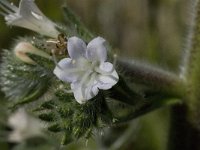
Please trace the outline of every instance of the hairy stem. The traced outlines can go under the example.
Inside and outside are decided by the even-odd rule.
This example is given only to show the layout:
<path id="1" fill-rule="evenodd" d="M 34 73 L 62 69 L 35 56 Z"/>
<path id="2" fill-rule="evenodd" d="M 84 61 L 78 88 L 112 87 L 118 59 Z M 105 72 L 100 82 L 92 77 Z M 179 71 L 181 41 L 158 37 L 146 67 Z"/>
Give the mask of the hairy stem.
<path id="1" fill-rule="evenodd" d="M 198 128 L 200 128 L 199 124 L 200 122 L 200 110 L 199 112 L 200 104 L 200 59 L 200 0 L 197 0 L 195 6 L 196 14 L 194 17 L 194 23 L 192 27 L 190 41 L 188 48 L 189 48 L 187 53 L 186 60 L 187 64 L 185 64 L 186 71 L 185 72 L 185 77 L 187 81 L 187 99 L 186 101 L 189 108 L 188 112 L 189 118 L 193 125 L 197 127 Z"/>
<path id="2" fill-rule="evenodd" d="M 117 65 L 118 63 L 119 68 L 121 68 L 124 72 L 123 76 L 129 78 L 130 82 L 136 83 L 137 84 L 141 84 L 148 87 L 148 88 L 154 92 L 160 93 L 162 94 L 169 95 L 173 97 L 180 98 L 184 96 L 185 92 L 185 82 L 178 76 L 174 74 L 155 67 L 129 60 L 121 58 L 117 60 Z"/>
<path id="3" fill-rule="evenodd" d="M 192 23 L 193 23 L 190 30 L 189 41 L 185 54 L 183 70 L 182 69 L 181 75 L 186 81 L 186 87 L 187 87 L 184 99 L 185 104 L 183 105 L 173 107 L 171 111 L 171 128 L 170 132 L 168 149 L 171 150 L 200 150 L 199 142 L 200 140 L 200 110 L 199 112 L 200 104 L 200 0 L 197 0 L 194 6 L 196 7 L 192 10 L 195 10 L 195 14 L 193 17 Z"/>
<path id="4" fill-rule="evenodd" d="M 133 112 L 124 116 L 119 116 L 121 117 L 115 116 L 118 120 L 114 123 L 117 124 L 122 123 L 133 119 L 137 117 L 145 114 L 159 108 L 166 106 L 180 104 L 185 95 L 186 87 L 185 82 L 178 76 L 174 74 L 160 69 L 155 67 L 149 66 L 139 63 L 125 59 L 117 59 L 117 64 L 119 68 L 123 69 L 124 73 L 120 77 L 118 84 L 111 89 L 112 93 L 111 91 L 110 97 L 114 99 L 133 106 Z M 122 78 L 128 78 L 127 81 L 137 84 L 141 85 L 145 88 L 140 90 L 140 92 L 134 89 L 130 88 L 127 84 Z"/>

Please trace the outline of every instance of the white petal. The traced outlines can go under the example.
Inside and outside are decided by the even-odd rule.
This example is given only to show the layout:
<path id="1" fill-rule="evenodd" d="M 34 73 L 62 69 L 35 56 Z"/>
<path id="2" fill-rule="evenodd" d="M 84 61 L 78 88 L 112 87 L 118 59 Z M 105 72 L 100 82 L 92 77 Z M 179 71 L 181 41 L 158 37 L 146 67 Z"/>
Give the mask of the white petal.
<path id="1" fill-rule="evenodd" d="M 99 90 L 100 89 L 96 88 L 98 87 L 91 84 L 92 85 L 80 85 L 79 82 L 75 82 L 77 83 L 72 83 L 71 86 L 72 92 L 73 90 L 74 96 L 75 98 L 78 103 L 82 104 L 86 102 L 94 97 L 98 94 Z"/>
<path id="2" fill-rule="evenodd" d="M 22 130 L 26 128 L 28 123 L 27 120 L 27 115 L 24 110 L 25 109 L 19 109 L 18 111 L 10 116 L 8 122 L 11 127 L 15 129 Z M 19 122 L 20 119 L 20 124 Z"/>
<path id="3" fill-rule="evenodd" d="M 111 73 L 113 74 L 107 75 L 99 75 L 98 80 L 98 85 L 97 85 L 99 89 L 107 90 L 111 88 L 118 82 L 119 78 L 119 77 L 116 71 L 115 70 Z"/>
<path id="4" fill-rule="evenodd" d="M 10 4 L 9 9 L 10 9 L 15 12 L 13 13 L 7 13 L 9 14 L 5 16 L 5 20 L 6 20 L 8 25 L 18 26 L 21 27 L 29 29 L 39 33 L 50 37 L 57 38 L 57 35 L 60 33 L 56 30 L 55 26 L 57 26 L 45 16 L 39 9 L 39 8 L 35 5 L 34 0 L 21 0 L 18 9 Z"/>
<path id="5" fill-rule="evenodd" d="M 96 84 L 95 86 L 92 86 L 91 91 L 89 91 L 92 99 L 94 97 L 98 94 L 99 90 L 97 86 Z"/>
<path id="6" fill-rule="evenodd" d="M 36 62 L 31 59 L 27 54 L 27 53 L 36 55 L 49 59 L 51 59 L 51 56 L 43 51 L 40 50 L 35 47 L 31 44 L 27 42 L 22 42 L 18 43 L 14 49 L 14 52 L 17 58 L 18 58 L 22 61 L 29 64 L 36 64 Z"/>
<path id="7" fill-rule="evenodd" d="M 11 132 L 9 135 L 8 140 L 12 142 L 22 142 L 24 140 L 24 136 L 20 133 L 22 132 L 16 131 L 15 132 Z"/>
<path id="8" fill-rule="evenodd" d="M 105 72 L 106 73 L 110 73 L 108 72 L 112 73 L 114 71 L 114 67 L 113 64 L 112 64 L 109 62 L 104 62 L 102 63 L 101 63 L 99 67 L 100 69 L 101 70 Z"/>
<path id="9" fill-rule="evenodd" d="M 87 48 L 86 55 L 89 60 L 94 61 L 98 61 L 102 62 L 106 61 L 107 57 L 107 50 L 105 44 L 106 41 L 104 41 L 106 40 L 100 37 L 98 37 L 94 39 L 87 45 Z"/>
<path id="10" fill-rule="evenodd" d="M 86 50 L 86 46 L 85 42 L 81 39 L 77 37 L 72 37 L 68 39 L 68 44 L 67 42 L 69 56 L 73 59 L 75 59 L 75 60 L 81 57 L 85 57 Z"/>
<path id="11" fill-rule="evenodd" d="M 85 103 L 87 100 L 85 96 L 85 92 L 83 88 L 83 87 L 76 83 L 72 83 L 71 86 L 71 88 L 74 94 L 74 96 L 77 102 L 81 104 Z"/>
<path id="12" fill-rule="evenodd" d="M 8 120 L 9 125 L 13 128 L 13 130 L 9 135 L 8 140 L 12 142 L 22 142 L 22 140 L 35 136 L 43 135 L 42 130 L 43 126 L 40 122 L 40 121 L 33 117 L 27 114 L 24 109 L 19 109 L 19 110 L 10 116 Z"/>
<path id="13" fill-rule="evenodd" d="M 61 60 L 56 67 L 53 72 L 54 72 L 55 75 L 61 80 L 65 82 L 74 82 L 78 80 L 82 75 L 82 73 L 80 69 L 78 68 L 77 68 L 76 64 L 73 63 L 72 59 L 68 58 L 65 58 Z"/>

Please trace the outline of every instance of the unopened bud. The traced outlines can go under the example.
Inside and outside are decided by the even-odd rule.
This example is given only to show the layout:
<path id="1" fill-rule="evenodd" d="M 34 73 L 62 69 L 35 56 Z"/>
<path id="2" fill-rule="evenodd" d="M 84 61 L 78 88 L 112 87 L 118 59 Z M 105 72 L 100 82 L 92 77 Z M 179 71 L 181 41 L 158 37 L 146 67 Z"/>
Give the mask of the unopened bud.
<path id="1" fill-rule="evenodd" d="M 30 58 L 27 54 L 27 53 L 36 55 L 49 59 L 51 59 L 51 56 L 48 54 L 40 50 L 32 45 L 31 43 L 27 42 L 22 42 L 18 43 L 14 49 L 14 52 L 17 58 L 18 58 L 22 61 L 29 64 L 36 64 L 36 62 Z"/>

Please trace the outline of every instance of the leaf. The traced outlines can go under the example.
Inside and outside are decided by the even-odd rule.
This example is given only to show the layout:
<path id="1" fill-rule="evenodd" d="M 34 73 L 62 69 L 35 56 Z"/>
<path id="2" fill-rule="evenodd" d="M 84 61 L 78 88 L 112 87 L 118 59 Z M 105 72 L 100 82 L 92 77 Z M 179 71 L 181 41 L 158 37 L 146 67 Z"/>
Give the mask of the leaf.
<path id="1" fill-rule="evenodd" d="M 19 104 L 24 104 L 36 100 L 46 92 L 51 85 L 51 79 L 54 75 L 48 71 L 50 70 L 44 69 L 44 67 L 39 65 L 32 65 L 26 64 L 16 58 L 12 51 L 6 50 L 4 50 L 3 55 L 3 60 L 0 69 L 0 76 L 1 88 L 2 90 L 10 101 L 11 105 L 15 106 Z"/>

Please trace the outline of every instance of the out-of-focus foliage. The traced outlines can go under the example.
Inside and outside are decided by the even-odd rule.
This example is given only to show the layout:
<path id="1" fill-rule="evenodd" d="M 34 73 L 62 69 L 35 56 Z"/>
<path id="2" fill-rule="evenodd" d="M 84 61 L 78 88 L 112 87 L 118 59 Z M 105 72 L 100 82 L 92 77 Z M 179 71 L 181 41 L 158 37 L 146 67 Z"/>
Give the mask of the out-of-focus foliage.
<path id="1" fill-rule="evenodd" d="M 52 0 L 47 2 L 46 0 L 36 0 L 37 4 L 46 15 L 54 21 L 59 22 L 64 21 L 60 7 L 65 2 L 74 10 L 90 30 L 108 40 L 110 44 L 114 47 L 119 54 L 133 58 L 140 59 L 163 66 L 169 70 L 178 71 L 179 69 L 178 65 L 180 62 L 181 54 L 184 47 L 183 43 L 184 43 L 188 21 L 187 19 L 190 13 L 188 6 L 190 1 L 186 0 L 100 0 L 86 0 L 82 1 L 78 0 Z M 137 150 L 146 150 L 148 145 L 148 150 L 162 150 L 166 142 L 168 127 L 168 112 L 161 110 L 142 117 L 138 123 L 139 128 L 137 129 L 137 133 L 133 132 L 134 137 L 133 141 L 129 142 L 124 149 L 134 148 Z M 0 49 L 5 48 L 9 48 L 14 39 L 18 36 L 28 35 L 33 33 L 23 29 L 14 27 L 10 28 L 5 25 L 2 17 L 0 17 Z M 77 149 L 81 146 L 88 150 L 89 150 L 91 145 L 95 144 L 91 140 L 86 148 L 84 141 L 80 144 L 76 143 L 69 148 L 72 149 Z M 3 94 L 0 94 L 0 100 L 3 100 Z M 90 148 L 94 150 L 94 146 Z"/>
<path id="2" fill-rule="evenodd" d="M 185 45 L 182 45 L 186 34 L 186 29 L 188 22 L 187 18 L 188 18 L 190 13 L 189 11 L 190 1 L 184 0 L 133 0 L 135 1 L 127 0 L 104 0 L 100 1 L 96 0 L 86 0 L 82 3 L 78 0 L 68 0 L 67 2 L 78 14 L 87 25 L 91 29 L 97 33 L 105 37 L 113 46 L 117 48 L 122 55 L 131 57 L 144 59 L 157 64 L 162 65 L 170 69 L 178 70 L 177 64 L 179 63 L 181 51 Z"/>

